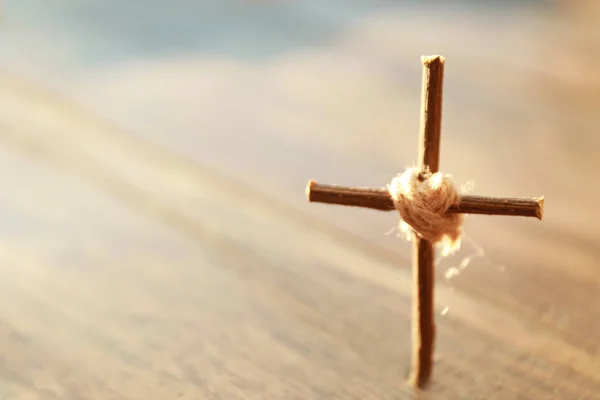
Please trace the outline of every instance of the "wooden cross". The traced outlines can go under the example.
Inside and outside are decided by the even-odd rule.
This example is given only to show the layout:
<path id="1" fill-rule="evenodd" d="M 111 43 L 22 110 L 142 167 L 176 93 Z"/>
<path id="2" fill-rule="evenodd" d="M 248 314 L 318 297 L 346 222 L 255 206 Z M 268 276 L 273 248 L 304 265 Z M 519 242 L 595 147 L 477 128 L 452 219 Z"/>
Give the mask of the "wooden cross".
<path id="1" fill-rule="evenodd" d="M 413 232 L 413 273 L 414 277 L 413 308 L 412 368 L 409 381 L 420 388 L 427 384 L 432 373 L 435 332 L 434 309 L 434 243 L 423 239 L 418 234 Z M 422 56 L 423 70 L 419 157 L 421 171 L 439 172 L 439 160 L 444 62 L 444 57 L 436 56 Z M 397 210 L 389 190 L 383 188 L 379 189 L 352 188 L 333 185 L 321 185 L 314 181 L 309 181 L 307 188 L 307 195 L 310 202 L 315 202 L 368 208 L 385 211 Z M 541 220 L 543 213 L 543 197 L 524 199 L 462 195 L 459 203 L 450 207 L 447 213 L 458 213 L 536 217 Z"/>

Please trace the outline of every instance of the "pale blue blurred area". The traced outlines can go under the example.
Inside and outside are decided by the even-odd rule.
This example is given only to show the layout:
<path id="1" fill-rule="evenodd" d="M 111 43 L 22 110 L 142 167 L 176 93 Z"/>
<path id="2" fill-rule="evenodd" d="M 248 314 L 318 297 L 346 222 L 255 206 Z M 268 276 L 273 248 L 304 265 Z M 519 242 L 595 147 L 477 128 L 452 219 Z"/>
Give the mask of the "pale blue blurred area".
<path id="1" fill-rule="evenodd" d="M 402 11 L 421 10 L 426 14 L 448 14 L 448 20 L 455 13 L 474 10 L 486 14 L 535 8 L 548 8 L 553 3 L 548 1 L 397 1 L 388 0 L 366 1 L 231 1 L 160 1 L 156 0 L 146 1 L 42 1 L 29 1 L 11 0 L 4 5 L 4 29 L 9 30 L 15 26 L 23 32 L 42 36 L 44 41 L 54 40 L 54 44 L 63 43 L 76 52 L 78 62 L 89 67 L 97 67 L 131 58 L 164 57 L 181 54 L 201 54 L 257 60 L 280 56 L 284 53 L 307 47 L 324 46 L 371 15 Z M 27 52 L 27 45 L 20 49 Z M 11 36 L 2 38 L 3 43 Z M 405 41 L 411 38 L 398 38 Z"/>

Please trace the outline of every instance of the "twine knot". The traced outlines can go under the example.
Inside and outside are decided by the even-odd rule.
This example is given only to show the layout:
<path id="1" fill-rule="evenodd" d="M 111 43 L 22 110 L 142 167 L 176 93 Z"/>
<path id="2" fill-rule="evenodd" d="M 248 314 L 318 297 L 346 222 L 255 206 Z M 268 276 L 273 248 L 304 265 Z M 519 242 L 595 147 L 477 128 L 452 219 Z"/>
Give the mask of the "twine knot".
<path id="1" fill-rule="evenodd" d="M 409 168 L 402 174 L 394 178 L 388 186 L 389 191 L 399 212 L 402 219 L 400 227 L 402 231 L 408 234 L 412 230 L 425 240 L 441 244 L 445 255 L 457 250 L 460 246 L 460 238 L 462 230 L 463 216 L 457 213 L 446 213 L 450 207 L 460 202 L 460 196 L 450 176 L 439 172 L 433 173 L 415 168 Z"/>

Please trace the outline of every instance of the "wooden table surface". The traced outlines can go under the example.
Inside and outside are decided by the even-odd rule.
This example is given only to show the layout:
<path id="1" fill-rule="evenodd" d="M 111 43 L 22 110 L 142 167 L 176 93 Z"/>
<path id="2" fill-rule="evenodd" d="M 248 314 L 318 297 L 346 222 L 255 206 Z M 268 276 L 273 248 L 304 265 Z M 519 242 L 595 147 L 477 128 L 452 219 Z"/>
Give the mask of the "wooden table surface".
<path id="1" fill-rule="evenodd" d="M 570 5 L 452 2 L 296 2 L 76 1 L 11 1 L 3 3 L 0 61 L 0 399 L 573 399 L 600 399 L 600 190 L 596 174 L 600 167 L 600 101 L 598 8 Z M 546 197 L 545 219 L 469 216 L 462 250 L 437 264 L 438 353 L 432 385 L 426 392 L 415 391 L 404 382 L 410 360 L 411 245 L 397 235 L 397 214 L 306 203 L 304 188 L 307 180 L 361 186 L 383 186 L 416 160 L 422 54 L 437 54 L 447 57 L 441 165 L 459 183 L 476 182 L 472 194 Z"/>

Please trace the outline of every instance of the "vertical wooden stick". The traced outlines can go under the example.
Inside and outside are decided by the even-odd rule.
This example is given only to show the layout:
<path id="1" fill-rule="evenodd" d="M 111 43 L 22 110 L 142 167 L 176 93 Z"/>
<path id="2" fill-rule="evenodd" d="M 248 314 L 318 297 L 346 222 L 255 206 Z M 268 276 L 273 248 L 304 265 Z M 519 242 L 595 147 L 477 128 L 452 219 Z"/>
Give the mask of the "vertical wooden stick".
<path id="1" fill-rule="evenodd" d="M 434 304 L 434 265 L 435 251 L 432 243 L 422 239 L 413 233 L 414 244 L 413 267 L 413 277 L 415 284 L 413 290 L 413 335 L 411 383 L 419 387 L 424 387 L 428 382 L 432 372 L 435 335 Z M 423 82 L 421 112 L 420 139 L 419 155 L 420 167 L 424 170 L 428 169 L 432 172 L 437 172 L 439 168 L 439 161 L 442 103 L 444 63 L 444 58 L 440 56 L 427 56 L 422 58 L 423 66 Z"/>

